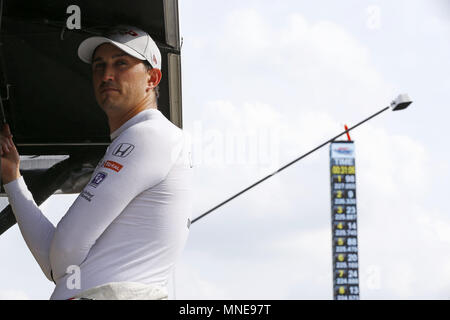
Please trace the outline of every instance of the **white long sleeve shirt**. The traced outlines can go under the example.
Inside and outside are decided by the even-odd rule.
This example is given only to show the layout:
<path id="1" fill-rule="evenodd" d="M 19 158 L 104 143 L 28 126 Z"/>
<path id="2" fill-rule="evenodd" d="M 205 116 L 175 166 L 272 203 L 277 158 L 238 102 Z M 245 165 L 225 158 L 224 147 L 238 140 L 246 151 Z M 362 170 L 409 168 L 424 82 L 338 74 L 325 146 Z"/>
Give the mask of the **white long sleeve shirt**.
<path id="1" fill-rule="evenodd" d="M 24 240 L 46 276 L 57 284 L 50 299 L 68 299 L 88 289 L 111 282 L 134 282 L 148 284 L 166 285 L 172 269 L 186 242 L 189 230 L 192 206 L 191 189 L 192 167 L 190 161 L 190 145 L 182 130 L 174 125 L 157 109 L 146 109 L 129 120 L 111 134 L 112 142 L 96 168 L 89 182 L 55 228 L 46 218 L 37 206 L 22 177 L 9 183 L 4 186 Z M 74 280 L 73 266 L 79 267 L 79 287 Z"/>

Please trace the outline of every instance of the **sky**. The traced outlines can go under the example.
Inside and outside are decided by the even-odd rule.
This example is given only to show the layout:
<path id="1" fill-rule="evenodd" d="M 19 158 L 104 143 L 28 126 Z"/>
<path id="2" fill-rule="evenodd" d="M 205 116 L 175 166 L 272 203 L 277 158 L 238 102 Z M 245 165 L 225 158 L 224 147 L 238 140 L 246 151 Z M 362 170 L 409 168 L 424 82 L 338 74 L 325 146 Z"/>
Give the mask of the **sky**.
<path id="1" fill-rule="evenodd" d="M 179 2 L 180 32 L 183 38 L 182 57 L 183 127 L 192 139 L 194 169 L 194 218 L 345 129 L 343 124 L 352 125 L 387 106 L 399 93 L 408 93 L 414 102 L 402 112 L 386 112 L 351 132 L 355 145 L 358 223 L 360 299 L 450 299 L 450 214 L 447 203 L 450 180 L 448 133 L 450 87 L 450 3 L 444 0 L 371 0 L 271 1 L 267 0 L 225 1 L 188 0 Z M 192 225 L 188 241 L 174 273 L 170 288 L 172 298 L 180 299 L 332 299 L 332 267 L 329 148 L 325 147 L 247 192 Z M 21 237 L 18 227 L 14 226 L 1 236 L 0 243 L 0 299 L 49 299 L 54 287 L 43 275 Z M 75 195 L 54 195 L 40 207 L 55 225 L 74 200 Z"/>

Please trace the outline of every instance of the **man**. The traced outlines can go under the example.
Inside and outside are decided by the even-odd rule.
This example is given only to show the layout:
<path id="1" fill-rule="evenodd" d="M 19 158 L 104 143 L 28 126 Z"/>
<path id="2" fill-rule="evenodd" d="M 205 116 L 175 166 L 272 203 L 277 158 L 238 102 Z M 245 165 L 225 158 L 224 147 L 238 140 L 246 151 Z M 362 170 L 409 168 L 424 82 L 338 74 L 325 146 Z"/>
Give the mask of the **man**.
<path id="1" fill-rule="evenodd" d="M 189 161 L 189 146 L 181 130 L 165 118 L 157 108 L 157 87 L 161 79 L 161 55 L 157 46 L 146 32 L 132 26 L 120 26 L 110 30 L 105 36 L 88 38 L 79 45 L 78 54 L 83 62 L 91 63 L 93 84 L 96 100 L 108 118 L 112 142 L 96 168 L 90 181 L 55 228 L 45 217 L 35 203 L 19 171 L 20 160 L 7 125 L 3 131 L 0 151 L 3 183 L 21 232 L 28 246 L 47 278 L 57 284 L 50 299 L 164 299 L 168 298 L 167 283 L 175 263 L 185 244 L 189 230 L 191 210 L 191 177 L 192 171 Z"/>

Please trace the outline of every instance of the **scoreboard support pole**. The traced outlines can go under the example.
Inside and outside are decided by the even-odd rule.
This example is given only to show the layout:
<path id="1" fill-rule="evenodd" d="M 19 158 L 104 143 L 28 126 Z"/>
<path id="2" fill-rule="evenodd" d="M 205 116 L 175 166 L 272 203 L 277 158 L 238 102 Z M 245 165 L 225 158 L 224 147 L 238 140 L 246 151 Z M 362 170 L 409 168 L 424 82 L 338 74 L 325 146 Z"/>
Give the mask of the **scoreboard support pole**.
<path id="1" fill-rule="evenodd" d="M 354 145 L 353 141 L 335 141 L 330 144 L 330 171 L 331 193 L 332 246 L 333 276 L 333 294 L 334 300 L 359 300 L 359 279 L 358 256 L 357 233 L 356 179 L 355 178 L 355 166 Z"/>
<path id="2" fill-rule="evenodd" d="M 369 117 L 361 121 L 355 125 L 348 129 L 347 129 L 334 137 L 328 140 L 306 153 L 294 160 L 285 165 L 274 172 L 261 179 L 234 195 L 230 197 L 224 201 L 192 220 L 191 224 L 192 224 L 201 219 L 222 206 L 227 203 L 251 189 L 259 184 L 275 175 L 299 161 L 330 143 L 334 141 L 338 138 L 354 129 L 391 108 L 389 105 Z M 394 107 L 397 105 L 393 105 Z"/>

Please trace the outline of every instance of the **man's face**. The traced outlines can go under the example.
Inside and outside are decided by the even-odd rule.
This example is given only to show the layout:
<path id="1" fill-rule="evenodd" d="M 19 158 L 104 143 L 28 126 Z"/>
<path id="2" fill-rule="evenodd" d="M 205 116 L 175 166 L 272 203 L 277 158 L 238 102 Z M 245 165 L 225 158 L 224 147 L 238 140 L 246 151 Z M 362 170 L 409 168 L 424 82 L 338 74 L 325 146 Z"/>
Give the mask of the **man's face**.
<path id="1" fill-rule="evenodd" d="M 119 110 L 126 111 L 135 107 L 143 101 L 147 95 L 146 91 L 148 85 L 149 75 L 148 71 L 142 61 L 127 54 L 112 44 L 107 43 L 99 46 L 95 51 L 92 64 L 93 83 L 96 100 L 100 106 L 105 112 L 109 110 Z"/>

